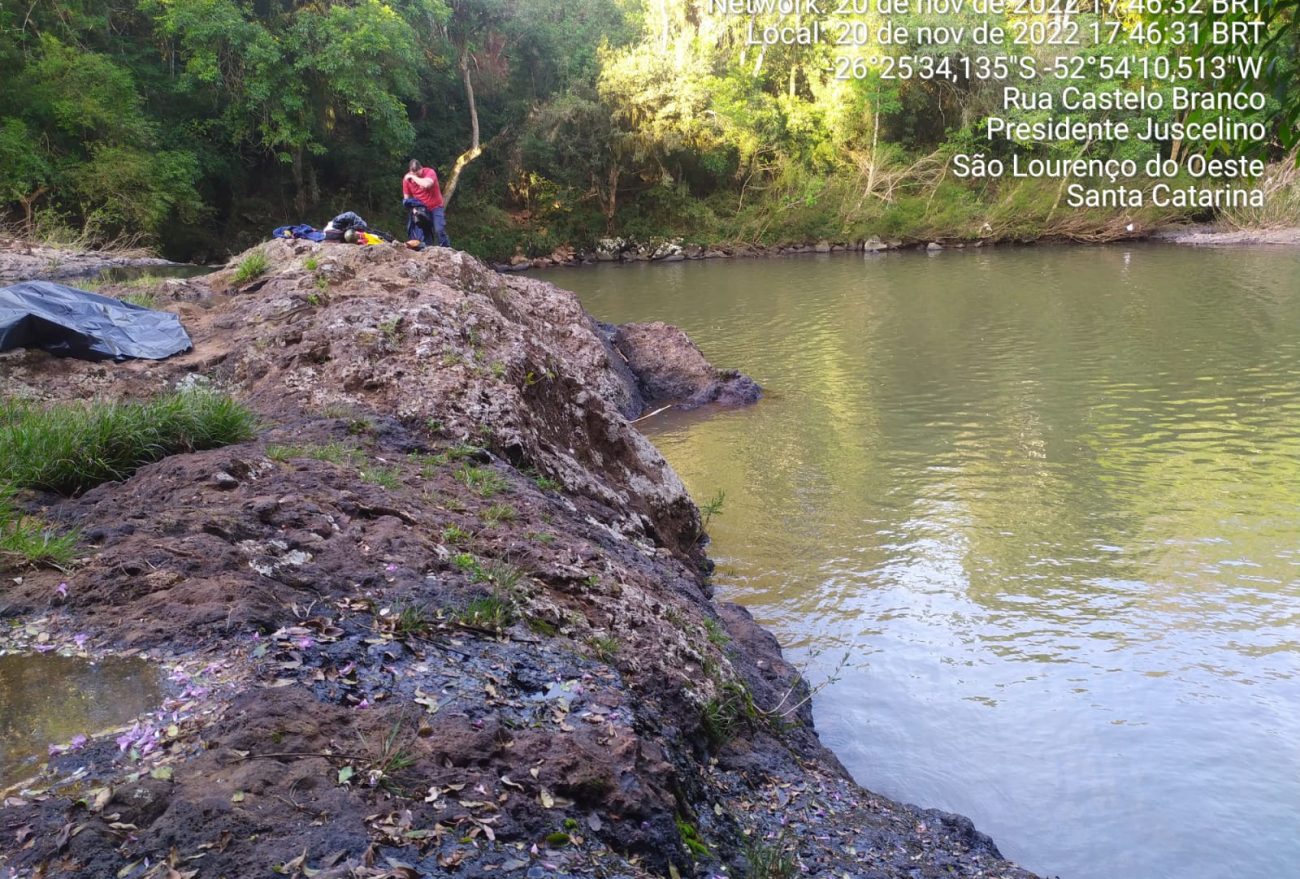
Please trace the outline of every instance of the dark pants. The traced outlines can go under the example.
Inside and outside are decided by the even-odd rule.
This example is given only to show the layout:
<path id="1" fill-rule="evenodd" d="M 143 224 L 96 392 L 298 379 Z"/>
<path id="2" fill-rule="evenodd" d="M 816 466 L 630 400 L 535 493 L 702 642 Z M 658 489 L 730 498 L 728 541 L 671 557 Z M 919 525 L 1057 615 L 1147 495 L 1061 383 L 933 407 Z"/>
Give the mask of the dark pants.
<path id="1" fill-rule="evenodd" d="M 446 230 L 445 217 L 445 209 L 441 207 L 430 210 L 434 234 L 436 243 L 440 246 L 450 248 L 452 245 Z"/>

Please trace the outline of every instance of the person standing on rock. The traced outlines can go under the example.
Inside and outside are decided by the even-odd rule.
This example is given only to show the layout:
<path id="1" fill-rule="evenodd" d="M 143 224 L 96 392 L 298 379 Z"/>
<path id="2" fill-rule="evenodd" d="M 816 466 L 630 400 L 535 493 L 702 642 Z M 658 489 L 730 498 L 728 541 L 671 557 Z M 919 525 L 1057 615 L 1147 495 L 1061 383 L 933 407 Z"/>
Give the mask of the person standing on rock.
<path id="1" fill-rule="evenodd" d="M 446 231 L 444 203 L 436 173 L 433 168 L 425 167 L 416 159 L 411 159 L 408 172 L 404 177 L 402 185 L 403 203 L 408 210 L 415 206 L 409 202 L 417 202 L 429 211 L 432 222 L 435 243 L 440 246 L 451 247 L 451 242 Z"/>

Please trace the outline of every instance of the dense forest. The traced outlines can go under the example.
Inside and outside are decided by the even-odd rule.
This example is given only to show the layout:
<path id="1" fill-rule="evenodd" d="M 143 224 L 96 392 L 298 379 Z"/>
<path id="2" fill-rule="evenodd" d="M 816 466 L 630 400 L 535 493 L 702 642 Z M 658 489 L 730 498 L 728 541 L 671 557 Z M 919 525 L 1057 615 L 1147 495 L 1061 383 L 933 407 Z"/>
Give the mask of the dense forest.
<path id="1" fill-rule="evenodd" d="M 960 180 L 951 170 L 956 152 L 985 150 L 979 123 L 1001 103 L 1003 81 L 976 78 L 906 79 L 882 75 L 880 45 L 851 47 L 853 76 L 842 77 L 844 46 L 751 45 L 751 28 L 777 21 L 777 12 L 727 15 L 701 0 L 0 0 L 0 60 L 7 77 L 0 99 L 0 200 L 8 222 L 29 236 L 90 242 L 147 240 L 174 257 L 207 259 L 241 248 L 287 221 L 320 224 L 338 211 L 356 209 L 377 225 L 400 229 L 400 177 L 412 155 L 437 169 L 449 200 L 449 226 L 457 246 L 491 258 L 587 245 L 603 236 L 767 243 L 878 236 L 972 238 L 1109 237 L 1133 217 L 1110 211 L 1065 210 L 1059 180 Z M 1272 162 L 1284 159 L 1295 128 L 1296 0 L 1264 4 L 1269 61 L 1260 79 L 1276 88 L 1267 107 L 1255 112 L 1271 134 L 1255 147 Z M 1034 146 L 1043 156 L 1103 158 L 1177 154 L 1179 144 L 1060 142 Z M 1214 49 L 1189 45 L 1128 49 L 1139 54 L 1189 54 Z M 1142 23 L 1143 14 L 1110 12 L 1125 29 Z M 1171 211 L 1150 209 L 1138 219 L 1150 225 L 1171 218 Z M 1106 19 L 1107 8 L 1078 17 Z"/>

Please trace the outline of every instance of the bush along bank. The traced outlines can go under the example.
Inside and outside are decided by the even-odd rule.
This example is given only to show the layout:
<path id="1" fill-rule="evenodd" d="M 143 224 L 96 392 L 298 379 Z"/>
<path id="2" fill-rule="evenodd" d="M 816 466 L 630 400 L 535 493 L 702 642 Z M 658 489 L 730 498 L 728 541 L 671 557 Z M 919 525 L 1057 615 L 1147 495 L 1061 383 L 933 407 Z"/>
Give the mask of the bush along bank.
<path id="1" fill-rule="evenodd" d="M 534 279 L 502 276 L 460 253 L 273 243 L 264 246 L 265 269 L 254 277 L 232 266 L 201 280 L 168 283 L 162 306 L 180 311 L 196 350 L 168 361 L 103 367 L 21 351 L 0 356 L 8 393 L 48 404 L 87 396 L 130 402 L 202 377 L 258 414 L 257 435 L 209 450 L 182 449 L 73 496 L 23 494 L 50 523 L 81 535 L 76 562 L 56 571 L 9 560 L 0 592 L 0 650 L 43 649 L 93 657 L 136 651 L 166 670 L 167 690 L 157 709 L 128 727 L 54 745 L 44 767 L 0 798 L 0 864 L 19 876 L 253 876 L 381 877 L 466 876 L 985 876 L 1028 877 L 961 817 L 896 804 L 855 786 L 813 732 L 805 683 L 743 609 L 712 600 L 699 512 L 659 453 L 628 422 L 664 394 L 710 400 L 700 381 L 751 392 L 736 375 L 702 369 L 667 327 L 618 331 L 596 325 L 571 295 Z M 676 377 L 656 373 L 655 344 L 674 349 Z"/>

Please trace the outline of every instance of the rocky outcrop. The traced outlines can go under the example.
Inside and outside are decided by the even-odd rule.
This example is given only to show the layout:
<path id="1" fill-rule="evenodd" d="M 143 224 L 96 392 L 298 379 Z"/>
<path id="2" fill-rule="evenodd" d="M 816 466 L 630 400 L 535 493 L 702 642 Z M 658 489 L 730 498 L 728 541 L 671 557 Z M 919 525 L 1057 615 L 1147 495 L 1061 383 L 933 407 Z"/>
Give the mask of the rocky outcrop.
<path id="1" fill-rule="evenodd" d="M 611 342 L 637 380 L 638 390 L 647 405 L 675 404 L 683 408 L 692 408 L 711 403 L 733 406 L 757 402 L 762 390 L 752 379 L 733 370 L 718 370 L 710 364 L 699 349 L 681 329 L 659 322 L 626 324 L 611 328 Z"/>
<path id="2" fill-rule="evenodd" d="M 308 876 L 343 877 L 745 876 L 1026 877 L 962 818 L 896 804 L 857 787 L 815 738 L 805 684 L 747 612 L 711 601 L 698 513 L 672 469 L 626 419 L 641 393 L 690 392 L 719 381 L 684 339 L 661 327 L 628 330 L 615 350 L 570 294 L 533 279 L 500 276 L 460 253 L 271 242 L 268 273 L 241 283 L 234 267 L 205 279 L 159 286 L 194 338 L 195 351 L 160 363 L 90 364 L 26 352 L 3 356 L 4 391 L 50 401 L 143 396 L 182 384 L 222 387 L 255 408 L 263 423 L 256 440 L 220 449 L 170 457 L 76 498 L 26 495 L 28 509 L 82 535 L 82 560 L 72 571 L 5 571 L 0 599 L 0 649 L 50 649 L 92 656 L 135 650 L 166 668 L 168 699 L 128 731 L 89 731 L 89 741 L 56 750 L 44 772 L 0 798 L 0 866 L 24 877 Z M 653 369 L 656 350 L 676 352 Z"/>

